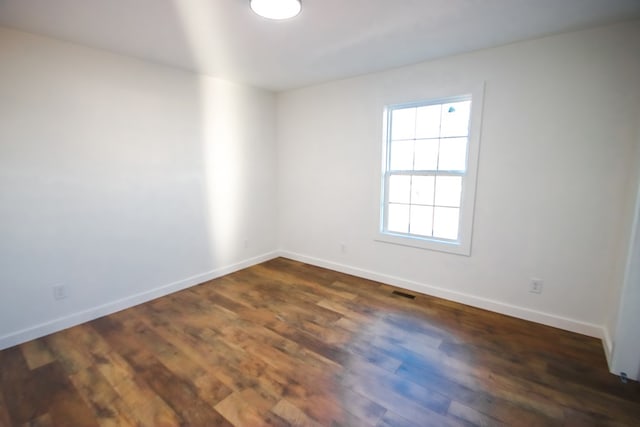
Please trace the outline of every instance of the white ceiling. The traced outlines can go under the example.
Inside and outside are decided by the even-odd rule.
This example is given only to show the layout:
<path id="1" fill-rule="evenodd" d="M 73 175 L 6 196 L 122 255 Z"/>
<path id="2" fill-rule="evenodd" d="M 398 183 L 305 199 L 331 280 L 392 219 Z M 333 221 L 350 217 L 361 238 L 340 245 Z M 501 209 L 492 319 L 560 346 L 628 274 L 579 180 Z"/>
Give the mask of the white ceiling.
<path id="1" fill-rule="evenodd" d="M 435 58 L 552 34 L 625 20 L 640 18 L 640 0 L 303 0 L 302 14 L 288 21 L 269 21 L 252 14 L 248 0 L 0 0 L 0 25 L 82 44 L 273 90 L 283 90 L 382 70 Z"/>

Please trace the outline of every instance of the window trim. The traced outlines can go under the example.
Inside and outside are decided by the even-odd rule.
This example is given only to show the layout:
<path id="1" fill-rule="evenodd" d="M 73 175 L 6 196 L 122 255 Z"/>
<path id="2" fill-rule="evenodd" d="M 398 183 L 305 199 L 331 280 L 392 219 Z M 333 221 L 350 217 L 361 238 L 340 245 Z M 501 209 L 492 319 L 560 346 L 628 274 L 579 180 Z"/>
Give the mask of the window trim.
<path id="1" fill-rule="evenodd" d="M 383 119 L 382 170 L 380 174 L 379 199 L 378 213 L 379 217 L 376 241 L 467 256 L 471 256 L 471 246 L 475 206 L 475 197 L 479 155 L 483 104 L 484 106 L 484 82 L 466 90 L 448 90 L 455 95 L 451 96 L 424 97 L 422 101 L 398 102 L 390 102 L 385 104 L 383 110 Z M 459 230 L 459 239 L 455 241 L 433 237 L 410 235 L 384 231 L 384 222 L 386 213 L 388 192 L 386 188 L 386 176 L 388 172 L 388 153 L 391 128 L 387 124 L 390 108 L 424 106 L 458 101 L 471 98 L 471 106 L 467 154 L 467 167 L 463 177 Z"/>

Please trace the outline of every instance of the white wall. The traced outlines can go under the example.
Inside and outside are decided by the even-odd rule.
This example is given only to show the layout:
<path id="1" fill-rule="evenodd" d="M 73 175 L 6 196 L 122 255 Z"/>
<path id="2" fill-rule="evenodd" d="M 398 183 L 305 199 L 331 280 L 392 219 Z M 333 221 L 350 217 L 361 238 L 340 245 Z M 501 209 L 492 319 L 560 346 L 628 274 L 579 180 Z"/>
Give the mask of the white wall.
<path id="1" fill-rule="evenodd" d="M 629 234 L 628 239 L 621 239 L 621 241 L 628 245 L 627 256 L 621 258 L 625 265 L 619 282 L 620 286 L 613 287 L 611 297 L 609 316 L 605 325 L 607 342 L 606 350 L 611 372 L 617 374 L 624 373 L 630 378 L 640 381 L 640 328 L 638 328 L 640 321 L 640 175 L 640 150 L 637 150 L 635 155 L 636 169 L 630 182 L 629 201 L 633 207 L 627 210 L 632 213 L 623 223 L 628 224 Z M 636 148 L 640 148 L 640 119 L 638 125 L 638 144 Z"/>
<path id="2" fill-rule="evenodd" d="M 275 97 L 271 93 L 99 51 L 0 28 L 0 348 L 128 306 L 210 278 L 273 255 L 276 248 Z M 54 302 L 51 286 L 64 284 L 69 297 Z"/>
<path id="3" fill-rule="evenodd" d="M 617 374 L 624 373 L 630 378 L 640 381 L 640 330 L 638 326 L 640 322 L 640 228 L 640 198 L 637 199 L 635 219 L 632 229 L 630 245 L 623 285 L 617 309 L 615 311 L 619 319 L 613 333 L 613 347 L 609 358 L 610 360 L 611 371 Z"/>
<path id="4" fill-rule="evenodd" d="M 636 22 L 543 38 L 284 93 L 278 96 L 279 192 L 280 245 L 285 254 L 301 260 L 409 287 L 414 289 L 595 336 L 602 336 L 611 294 L 616 293 L 621 273 L 628 230 L 628 193 L 637 136 L 637 118 L 640 113 L 640 23 Z M 380 243 L 372 240 L 377 229 L 382 136 L 382 108 L 384 103 L 418 100 L 442 93 L 442 89 L 482 82 L 486 84 L 472 254 L 467 257 Z M 543 295 L 527 292 L 531 276 L 545 279 Z"/>
<path id="5" fill-rule="evenodd" d="M 635 146 L 635 150 L 631 155 L 632 165 L 626 187 L 626 204 L 620 208 L 620 223 L 624 230 L 623 234 L 619 240 L 619 251 L 620 255 L 617 259 L 612 278 L 609 282 L 609 300 L 605 302 L 607 307 L 604 328 L 604 342 L 607 359 L 613 373 L 619 373 L 621 369 L 615 369 L 613 357 L 614 347 L 621 348 L 614 343 L 625 334 L 624 330 L 630 325 L 630 329 L 636 329 L 636 324 L 626 325 L 620 317 L 625 289 L 633 286 L 630 276 L 633 267 L 638 260 L 638 249 L 633 246 L 638 233 L 637 224 L 640 219 L 639 205 L 640 201 L 640 117 L 636 122 L 636 134 L 637 142 Z M 640 98 L 636 102 L 640 104 Z M 621 357 L 619 351 L 617 357 Z"/>

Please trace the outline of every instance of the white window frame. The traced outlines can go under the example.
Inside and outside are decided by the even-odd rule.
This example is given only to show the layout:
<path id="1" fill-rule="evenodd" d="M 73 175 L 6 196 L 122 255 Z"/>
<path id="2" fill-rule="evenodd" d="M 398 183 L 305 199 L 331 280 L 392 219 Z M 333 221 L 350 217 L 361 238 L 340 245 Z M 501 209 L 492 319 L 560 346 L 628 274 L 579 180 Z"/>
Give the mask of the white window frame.
<path id="1" fill-rule="evenodd" d="M 424 101 L 415 101 L 395 103 L 389 103 L 384 107 L 383 118 L 383 141 L 378 233 L 376 239 L 378 241 L 423 249 L 439 251 L 461 255 L 470 256 L 475 203 L 475 198 L 480 142 L 484 88 L 484 84 L 480 84 L 468 90 L 451 92 L 452 96 L 425 97 Z M 465 173 L 461 174 L 463 178 L 460 210 L 459 237 L 456 241 L 423 236 L 385 231 L 385 218 L 387 206 L 387 182 L 386 177 L 388 173 L 390 136 L 391 129 L 388 125 L 390 111 L 397 108 L 438 104 L 459 101 L 465 98 L 471 99 L 471 106 L 467 152 L 467 167 Z"/>

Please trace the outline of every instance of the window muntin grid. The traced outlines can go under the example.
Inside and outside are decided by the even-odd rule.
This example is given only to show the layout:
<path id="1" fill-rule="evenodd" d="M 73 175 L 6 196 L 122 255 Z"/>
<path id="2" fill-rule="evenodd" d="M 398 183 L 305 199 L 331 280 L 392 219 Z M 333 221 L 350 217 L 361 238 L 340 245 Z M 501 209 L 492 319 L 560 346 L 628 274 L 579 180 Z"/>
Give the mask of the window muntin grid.
<path id="1" fill-rule="evenodd" d="M 429 102 L 392 106 L 387 108 L 387 133 L 384 181 L 383 232 L 414 237 L 455 242 L 459 239 L 462 214 L 462 204 L 468 156 L 471 96 L 464 96 Z"/>

